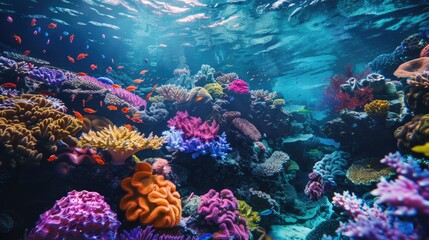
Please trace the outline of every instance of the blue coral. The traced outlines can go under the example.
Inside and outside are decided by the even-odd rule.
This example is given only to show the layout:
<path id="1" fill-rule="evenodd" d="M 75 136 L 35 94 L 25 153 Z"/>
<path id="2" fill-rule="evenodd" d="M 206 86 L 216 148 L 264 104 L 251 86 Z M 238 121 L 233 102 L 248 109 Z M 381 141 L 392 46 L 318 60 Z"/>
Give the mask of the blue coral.
<path id="1" fill-rule="evenodd" d="M 167 137 L 167 142 L 166 147 L 167 151 L 172 152 L 180 151 L 184 151 L 184 146 L 183 148 L 184 143 L 183 134 L 180 130 L 177 130 L 173 127 L 172 127 L 168 130 L 170 131 L 165 131 L 161 134 L 166 137 Z"/>
<path id="2" fill-rule="evenodd" d="M 42 82 L 45 83 L 50 86 L 58 86 L 62 84 L 67 78 L 66 74 L 63 71 L 49 68 L 45 67 L 39 67 L 41 68 L 36 68 L 32 69 L 29 73 L 29 76 L 34 79 Z"/>

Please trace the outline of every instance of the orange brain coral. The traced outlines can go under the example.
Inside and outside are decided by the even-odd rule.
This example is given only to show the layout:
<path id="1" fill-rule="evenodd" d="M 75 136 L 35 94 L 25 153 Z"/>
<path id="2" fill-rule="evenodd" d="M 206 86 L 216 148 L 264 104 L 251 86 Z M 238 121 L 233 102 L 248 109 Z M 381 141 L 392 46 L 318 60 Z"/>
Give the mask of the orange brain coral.
<path id="1" fill-rule="evenodd" d="M 152 225 L 157 229 L 174 227 L 178 225 L 181 217 L 181 202 L 179 193 L 176 191 L 176 187 L 172 182 L 165 180 L 163 175 L 152 175 L 152 169 L 151 165 L 145 162 L 136 164 L 134 176 L 123 179 L 121 183 L 122 188 L 128 193 L 120 200 L 120 208 L 126 212 L 125 214 L 127 221 L 134 221 L 139 219 L 142 224 L 147 225 Z"/>

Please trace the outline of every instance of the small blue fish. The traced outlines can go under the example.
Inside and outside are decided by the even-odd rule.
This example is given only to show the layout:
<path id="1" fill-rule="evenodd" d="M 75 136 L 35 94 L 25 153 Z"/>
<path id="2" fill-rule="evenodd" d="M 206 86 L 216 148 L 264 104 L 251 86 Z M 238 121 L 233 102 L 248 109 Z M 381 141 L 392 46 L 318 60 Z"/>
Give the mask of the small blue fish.
<path id="1" fill-rule="evenodd" d="M 207 240 L 211 238 L 212 238 L 213 234 L 209 233 L 207 233 L 198 238 L 198 240 Z"/>
<path id="2" fill-rule="evenodd" d="M 87 49 L 89 49 L 89 45 L 87 43 L 86 48 Z"/>
<path id="3" fill-rule="evenodd" d="M 69 34 L 66 30 L 65 32 L 64 30 L 63 35 L 68 36 Z"/>
<path id="4" fill-rule="evenodd" d="M 41 27 L 37 27 L 37 32 L 40 33 L 41 31 Z"/>
<path id="5" fill-rule="evenodd" d="M 235 100 L 235 99 L 232 95 L 229 100 L 231 102 Z"/>
<path id="6" fill-rule="evenodd" d="M 271 214 L 274 212 L 270 209 L 267 209 L 259 213 L 260 216 L 266 216 Z"/>
<path id="7" fill-rule="evenodd" d="M 105 59 L 105 55 L 103 53 L 101 56 L 102 59 Z"/>
<path id="8" fill-rule="evenodd" d="M 45 32 L 45 35 L 46 37 L 49 36 L 48 32 Z"/>
<path id="9" fill-rule="evenodd" d="M 96 79 L 103 83 L 111 85 L 115 84 L 114 83 L 112 80 L 106 77 L 99 77 Z"/>

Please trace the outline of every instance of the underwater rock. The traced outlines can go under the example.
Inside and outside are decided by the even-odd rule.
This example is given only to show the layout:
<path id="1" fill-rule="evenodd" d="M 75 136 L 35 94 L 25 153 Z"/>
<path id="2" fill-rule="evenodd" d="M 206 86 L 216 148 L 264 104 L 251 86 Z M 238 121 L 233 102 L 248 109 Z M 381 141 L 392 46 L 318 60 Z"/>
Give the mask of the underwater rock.
<path id="1" fill-rule="evenodd" d="M 271 230 L 268 234 L 272 239 L 281 240 L 304 240 L 309 233 L 310 233 L 311 229 L 300 225 L 273 225 L 272 227 L 271 225 Z"/>

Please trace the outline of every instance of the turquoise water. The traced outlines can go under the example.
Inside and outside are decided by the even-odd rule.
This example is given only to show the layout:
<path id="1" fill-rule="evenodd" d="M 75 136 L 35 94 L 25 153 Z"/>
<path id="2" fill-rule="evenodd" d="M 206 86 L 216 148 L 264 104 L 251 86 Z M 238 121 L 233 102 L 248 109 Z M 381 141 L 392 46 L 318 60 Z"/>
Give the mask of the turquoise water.
<path id="1" fill-rule="evenodd" d="M 332 200 L 336 193 L 353 192 L 371 207 L 375 201 L 386 220 L 379 224 L 379 234 L 373 234 L 369 226 L 376 225 L 370 214 L 367 221 L 347 225 L 358 232 L 339 230 L 344 239 L 428 239 L 426 232 L 429 198 L 424 184 L 427 178 L 425 155 L 429 136 L 425 130 L 429 110 L 427 102 L 428 60 L 420 57 L 429 57 L 429 3 L 425 1 L 277 0 L 263 1 L 241 0 L 180 0 L 176 1 L 134 0 L 31 1 L 11 0 L 0 2 L 0 143 L 0 193 L 0 239 L 30 239 L 135 239 L 123 232 L 138 226 L 154 225 L 157 233 L 206 239 L 319 239 L 324 233 L 335 237 L 339 222 L 348 222 L 341 204 Z M 155 176 L 161 175 L 178 190 L 168 185 L 168 212 L 162 214 L 155 211 L 158 201 L 150 202 L 147 216 L 126 205 L 126 194 L 139 195 L 136 182 L 128 183 L 136 165 L 144 168 L 142 162 L 152 164 Z M 90 211 L 81 204 L 72 211 L 48 212 L 45 217 L 52 226 L 42 225 L 41 215 L 72 190 L 95 192 L 105 198 L 90 194 L 91 203 L 104 210 Z M 421 160 L 408 162 L 418 178 L 389 169 L 387 160 L 380 163 L 384 156 L 397 151 Z M 233 205 L 218 207 L 221 215 L 228 211 L 230 220 L 227 225 L 202 209 L 211 189 L 218 191 L 230 189 L 216 198 Z M 379 190 L 380 176 L 396 180 L 400 174 L 421 187 L 388 185 L 407 200 L 394 201 L 391 192 Z M 251 220 L 250 213 L 238 208 L 237 199 L 245 201 L 259 217 Z M 402 75 L 395 72 L 400 65 L 418 58 Z M 54 221 L 56 214 L 82 227 Z M 89 219 L 76 219 L 75 209 L 81 209 Z M 84 199 L 85 193 L 72 192 L 68 198 Z M 51 233 L 60 226 L 67 230 Z M 148 138 L 151 132 L 156 135 L 155 140 Z M 422 196 L 413 200 L 406 197 Z M 159 239 L 154 236 L 143 239 Z"/>

